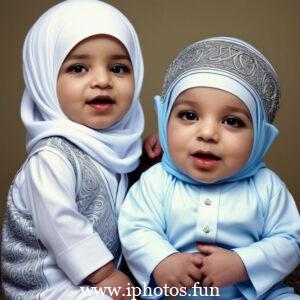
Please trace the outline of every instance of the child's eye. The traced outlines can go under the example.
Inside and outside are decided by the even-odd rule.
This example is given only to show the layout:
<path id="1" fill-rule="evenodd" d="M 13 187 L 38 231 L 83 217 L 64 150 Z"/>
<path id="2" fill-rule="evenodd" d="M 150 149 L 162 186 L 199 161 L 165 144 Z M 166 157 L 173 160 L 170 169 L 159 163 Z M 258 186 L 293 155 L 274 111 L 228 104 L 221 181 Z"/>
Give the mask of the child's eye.
<path id="1" fill-rule="evenodd" d="M 222 122 L 226 125 L 233 127 L 244 127 L 245 125 L 245 123 L 240 119 L 236 117 L 229 117 L 227 118 Z"/>
<path id="2" fill-rule="evenodd" d="M 194 121 L 198 120 L 198 118 L 196 114 L 192 112 L 188 111 L 182 111 L 184 112 L 179 112 L 178 115 L 179 118 L 183 120 L 190 121 Z"/>
<path id="3" fill-rule="evenodd" d="M 74 66 L 70 66 L 67 70 L 68 72 L 77 73 L 83 73 L 87 72 L 87 68 L 81 65 L 72 65 Z"/>
<path id="4" fill-rule="evenodd" d="M 110 70 L 111 70 L 111 72 L 118 74 L 123 73 L 127 73 L 129 72 L 129 68 L 127 66 L 118 64 L 113 66 L 112 66 Z"/>

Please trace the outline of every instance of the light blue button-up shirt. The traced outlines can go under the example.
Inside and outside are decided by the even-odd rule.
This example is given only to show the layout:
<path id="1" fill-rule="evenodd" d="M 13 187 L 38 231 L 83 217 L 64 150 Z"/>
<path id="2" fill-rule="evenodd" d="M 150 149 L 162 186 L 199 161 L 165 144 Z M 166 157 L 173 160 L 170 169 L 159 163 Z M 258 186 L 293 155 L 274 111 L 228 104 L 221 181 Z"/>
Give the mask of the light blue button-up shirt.
<path id="1" fill-rule="evenodd" d="M 251 177 L 230 183 L 207 185 L 193 185 L 180 181 L 165 171 L 160 163 L 144 173 L 141 178 L 130 190 L 121 209 L 119 221 L 119 231 L 125 257 L 132 272 L 142 286 L 146 286 L 150 283 L 152 271 L 163 259 L 175 252 L 197 252 L 196 243 L 198 242 L 215 245 L 236 251 L 244 263 L 249 276 L 249 281 L 220 290 L 220 296 L 216 299 L 263 299 L 272 291 L 276 290 L 276 285 L 300 263 L 300 217 L 293 198 L 280 178 L 267 168 L 263 168 Z"/>

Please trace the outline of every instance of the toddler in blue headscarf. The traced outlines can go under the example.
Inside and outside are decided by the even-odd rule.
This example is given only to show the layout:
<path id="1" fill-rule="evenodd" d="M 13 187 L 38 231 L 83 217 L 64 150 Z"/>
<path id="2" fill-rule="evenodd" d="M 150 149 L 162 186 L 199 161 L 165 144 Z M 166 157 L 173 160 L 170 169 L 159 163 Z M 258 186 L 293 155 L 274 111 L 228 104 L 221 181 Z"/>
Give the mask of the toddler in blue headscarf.
<path id="1" fill-rule="evenodd" d="M 164 152 L 162 161 L 144 173 L 141 178 L 130 190 L 121 209 L 119 224 L 120 236 L 125 257 L 131 270 L 144 289 L 144 295 L 161 296 L 179 296 L 183 297 L 199 296 L 203 299 L 262 299 L 300 299 L 292 290 L 281 282 L 300 262 L 300 218 L 295 202 L 283 182 L 263 162 L 264 156 L 277 135 L 278 131 L 272 124 L 279 105 L 280 91 L 277 75 L 268 60 L 252 46 L 241 40 L 225 37 L 216 37 L 195 43 L 183 50 L 170 65 L 165 76 L 162 95 L 155 98 L 159 129 L 160 142 Z M 211 295 L 205 287 L 211 287 Z"/>

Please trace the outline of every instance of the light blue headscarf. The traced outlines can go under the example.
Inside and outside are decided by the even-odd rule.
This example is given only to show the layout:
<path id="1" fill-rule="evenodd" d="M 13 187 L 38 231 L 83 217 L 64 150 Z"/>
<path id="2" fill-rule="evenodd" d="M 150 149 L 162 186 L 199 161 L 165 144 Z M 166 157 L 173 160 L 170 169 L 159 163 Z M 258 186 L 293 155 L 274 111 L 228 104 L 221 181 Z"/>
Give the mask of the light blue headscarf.
<path id="1" fill-rule="evenodd" d="M 163 167 L 170 173 L 179 179 L 192 184 L 202 184 L 195 180 L 178 168 L 172 159 L 169 152 L 167 131 L 169 118 L 173 105 L 180 93 L 190 88 L 197 87 L 208 87 L 222 89 L 238 97 L 248 108 L 252 117 L 254 133 L 253 147 L 249 158 L 244 167 L 237 173 L 212 183 L 229 182 L 246 178 L 255 174 L 260 168 L 264 167 L 263 158 L 279 132 L 271 123 L 279 106 L 280 91 L 278 77 L 269 61 L 257 50 L 246 42 L 237 39 L 226 37 L 218 37 L 204 40 L 193 44 L 184 49 L 175 59 L 168 68 L 164 82 L 162 96 L 155 96 L 155 108 L 157 112 L 160 142 L 164 152 L 162 160 Z"/>

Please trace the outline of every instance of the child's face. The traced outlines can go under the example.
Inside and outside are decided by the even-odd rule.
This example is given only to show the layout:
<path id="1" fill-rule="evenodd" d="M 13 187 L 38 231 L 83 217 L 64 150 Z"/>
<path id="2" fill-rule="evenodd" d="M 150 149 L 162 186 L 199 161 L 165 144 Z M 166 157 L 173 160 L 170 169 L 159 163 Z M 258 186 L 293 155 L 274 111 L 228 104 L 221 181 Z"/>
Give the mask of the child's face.
<path id="1" fill-rule="evenodd" d="M 103 129 L 108 127 L 120 120 L 130 108 L 134 93 L 134 77 L 132 65 L 126 49 L 120 42 L 112 37 L 103 35 L 98 35 L 82 41 L 70 52 L 63 63 L 58 76 L 57 87 L 57 94 L 61 108 L 67 117 L 75 122 L 89 127 L 95 129 Z"/>
<path id="2" fill-rule="evenodd" d="M 185 91 L 178 96 L 172 109 L 168 125 L 168 145 L 171 157 L 179 168 L 196 180 L 207 183 L 212 182 L 229 177 L 240 170 L 244 166 L 248 159 L 252 148 L 253 140 L 253 129 L 251 117 L 249 110 L 239 98 L 227 92 L 217 89 L 211 88 L 197 87 Z"/>

